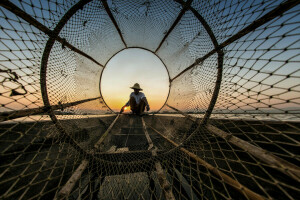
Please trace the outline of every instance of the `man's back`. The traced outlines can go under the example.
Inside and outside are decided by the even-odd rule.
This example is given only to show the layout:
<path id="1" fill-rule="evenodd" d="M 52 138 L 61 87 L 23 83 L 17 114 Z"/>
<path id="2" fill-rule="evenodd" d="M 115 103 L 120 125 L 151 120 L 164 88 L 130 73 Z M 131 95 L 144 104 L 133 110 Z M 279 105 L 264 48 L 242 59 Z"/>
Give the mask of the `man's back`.
<path id="1" fill-rule="evenodd" d="M 136 102 L 138 105 L 145 96 L 144 93 L 140 92 L 137 94 L 134 93 L 136 92 L 132 92 L 130 95 L 130 97 L 134 97 L 136 101 Z"/>
<path id="2" fill-rule="evenodd" d="M 146 107 L 148 112 L 150 109 L 150 107 L 144 93 L 140 92 L 142 89 L 138 83 L 137 83 L 132 87 L 129 88 L 134 89 L 134 92 L 131 93 L 130 96 L 129 100 L 121 109 L 120 113 L 122 113 L 124 110 L 126 106 L 130 106 L 130 110 L 131 109 L 133 113 L 141 115 L 144 111 Z"/>

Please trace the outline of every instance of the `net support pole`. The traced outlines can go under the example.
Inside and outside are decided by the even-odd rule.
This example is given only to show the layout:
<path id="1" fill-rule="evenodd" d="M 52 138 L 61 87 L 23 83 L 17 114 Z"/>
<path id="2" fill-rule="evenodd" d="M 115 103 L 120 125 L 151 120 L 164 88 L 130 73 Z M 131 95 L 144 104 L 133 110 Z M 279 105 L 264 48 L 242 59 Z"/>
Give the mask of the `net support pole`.
<path id="1" fill-rule="evenodd" d="M 178 147 L 180 150 L 182 152 L 189 156 L 191 158 L 205 167 L 211 172 L 215 175 L 221 179 L 226 183 L 234 188 L 242 194 L 247 198 L 253 200 L 264 200 L 265 198 L 249 189 L 237 181 L 233 179 L 229 176 L 225 174 L 219 170 L 215 167 L 203 160 L 195 154 L 182 147 L 179 147 L 179 146 L 179 144 L 178 144 L 166 137 L 158 131 L 151 126 L 150 126 L 154 131 L 171 144 L 175 147 Z"/>
<path id="2" fill-rule="evenodd" d="M 184 4 L 182 4 L 183 7 L 181 11 L 171 26 L 168 30 L 167 32 L 158 46 L 155 51 L 156 54 L 158 51 L 161 47 L 164 42 L 176 26 L 179 22 L 185 13 L 187 11 L 193 0 L 189 0 Z"/>
<path id="3" fill-rule="evenodd" d="M 83 172 L 87 167 L 89 162 L 88 160 L 83 160 L 82 162 L 72 175 L 67 182 L 59 192 L 58 195 L 58 197 L 54 199 L 63 199 L 67 197 L 72 190 L 76 183 L 79 179 L 81 176 Z"/>
<path id="4" fill-rule="evenodd" d="M 63 187 L 58 193 L 56 198 L 54 199 L 63 199 L 67 197 L 70 194 L 74 187 L 76 183 L 80 178 L 82 174 L 88 166 L 89 162 L 87 159 L 84 159 L 79 166 L 71 176 L 64 186 Z M 111 130 L 118 119 L 120 115 L 121 114 L 118 114 L 114 121 L 113 121 L 109 127 L 105 132 L 100 138 L 94 146 L 94 147 L 91 152 L 92 152 L 93 155 L 96 149 L 97 150 L 100 146 L 100 145 Z"/>
<path id="5" fill-rule="evenodd" d="M 172 109 L 178 113 L 182 115 L 192 121 L 196 122 L 197 120 L 197 118 L 191 116 L 185 113 L 174 107 L 167 104 L 166 105 L 166 106 Z"/>
<path id="6" fill-rule="evenodd" d="M 270 165 L 274 168 L 287 175 L 297 181 L 300 182 L 300 168 L 297 166 L 285 160 L 280 158 L 272 153 L 261 148 L 251 144 L 248 142 L 241 139 L 214 126 L 210 124 L 203 126 L 208 129 L 211 133 L 222 138 L 226 141 L 244 150 L 255 157 L 264 162 Z M 197 122 L 198 119 L 187 114 L 169 105 L 166 105 L 170 108 L 176 111 L 180 114 L 195 122 Z"/>
<path id="7" fill-rule="evenodd" d="M 1 6 L 6 9 L 13 13 L 17 16 L 21 18 L 27 22 L 32 25 L 39 30 L 43 32 L 51 38 L 54 35 L 52 30 L 51 30 L 47 27 L 32 17 L 17 6 L 7 0 L 1 0 L 0 2 L 0 6 Z M 56 40 L 62 44 L 63 46 L 67 47 L 73 51 L 83 56 L 92 61 L 98 65 L 102 67 L 104 66 L 98 62 L 93 58 L 77 48 L 72 45 L 66 41 L 67 40 L 58 36 L 54 39 Z M 84 2 L 84 0 L 82 0 L 82 1 L 85 5 L 88 1 Z M 92 0 L 88 0 L 90 1 Z"/>
<path id="8" fill-rule="evenodd" d="M 155 166 L 159 182 L 164 192 L 165 198 L 168 200 L 175 200 L 174 193 L 173 195 L 172 188 L 169 183 L 168 181 L 161 164 L 160 162 L 155 162 Z M 142 119 L 143 129 L 148 142 L 149 146 L 148 150 L 151 150 L 152 156 L 157 156 L 157 148 L 154 146 L 152 141 L 148 133 L 146 125 L 143 116 Z"/>
<path id="9" fill-rule="evenodd" d="M 53 105 L 49 107 L 45 106 L 36 108 L 20 110 L 13 111 L 3 112 L 0 113 L 0 122 L 4 121 L 18 118 L 27 116 L 40 114 L 44 114 L 50 111 L 51 110 L 56 110 L 60 109 L 62 110 L 68 107 L 74 106 L 87 102 L 99 99 L 102 97 L 97 97 L 95 98 L 86 99 L 82 100 L 73 102 L 62 104 L 58 103 L 60 104 Z"/>
<path id="10" fill-rule="evenodd" d="M 117 116 L 105 132 L 101 137 L 95 144 L 94 146 L 94 150 L 100 149 L 99 148 L 101 144 L 104 140 L 113 127 L 116 122 L 120 116 L 120 114 L 117 115 Z"/>
<path id="11" fill-rule="evenodd" d="M 212 50 L 202 57 L 197 59 L 194 63 L 179 73 L 173 78 L 171 79 L 171 83 L 172 82 L 176 79 L 183 74 L 208 58 L 212 55 L 216 53 L 220 50 L 251 32 L 255 30 L 257 28 L 263 25 L 279 16 L 280 16 L 285 12 L 299 4 L 299 0 L 289 0 L 285 2 L 284 2 L 266 14 L 260 18 L 254 21 L 246 27 L 239 31 L 239 32 L 232 36 Z"/>
<path id="12" fill-rule="evenodd" d="M 121 31 L 111 11 L 107 3 L 107 0 L 103 0 L 101 1 L 107 13 L 115 27 L 117 31 L 118 32 L 121 39 L 126 49 L 127 47 L 127 45 L 125 41 Z"/>
<path id="13" fill-rule="evenodd" d="M 261 148 L 253 145 L 243 140 L 216 127 L 212 125 L 208 124 L 206 128 L 215 135 L 216 135 L 233 144 L 246 151 L 257 158 L 266 163 L 285 174 L 296 180 L 300 183 L 300 168 L 293 164 L 288 162 Z"/>

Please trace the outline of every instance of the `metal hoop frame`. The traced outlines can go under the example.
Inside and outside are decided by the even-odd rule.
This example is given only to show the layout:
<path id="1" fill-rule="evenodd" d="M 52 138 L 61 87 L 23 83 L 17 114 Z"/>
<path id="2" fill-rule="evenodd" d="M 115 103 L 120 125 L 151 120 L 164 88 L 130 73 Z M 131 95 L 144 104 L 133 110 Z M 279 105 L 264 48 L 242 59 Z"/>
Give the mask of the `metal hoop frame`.
<path id="1" fill-rule="evenodd" d="M 50 37 L 46 44 L 45 49 L 43 53 L 41 64 L 40 82 L 41 86 L 41 90 L 43 101 L 45 106 L 50 106 L 50 102 L 48 98 L 46 79 L 47 67 L 49 57 L 50 53 L 55 41 L 59 34 L 59 33 L 67 22 L 78 10 L 83 8 L 86 4 L 93 0 L 81 0 L 68 10 L 58 23 L 54 29 L 53 33 Z M 218 97 L 219 92 L 222 78 L 223 60 L 223 53 L 221 49 L 217 50 L 218 56 L 218 65 L 217 78 L 214 91 L 209 105 L 205 115 L 202 121 L 203 122 L 199 124 L 198 128 L 204 124 L 206 124 L 211 114 Z M 75 141 L 68 135 L 66 131 L 59 122 L 52 109 L 50 109 L 49 114 L 51 119 L 55 125 L 63 134 L 70 142 L 74 146 L 83 154 L 88 156 L 88 153 L 77 145 Z M 211 29 L 207 23 L 201 15 L 194 9 L 189 5 L 187 5 L 187 10 L 191 10 L 194 14 L 199 20 L 209 35 L 216 49 L 218 46 L 217 41 Z M 168 73 L 169 79 L 169 90 L 168 95 L 164 104 L 159 110 L 158 112 L 165 106 L 168 100 L 171 88 L 171 84 L 174 79 L 170 79 L 170 75 L 168 70 L 166 66 L 159 56 L 151 50 L 140 47 L 127 47 L 122 49 L 116 53 L 108 60 L 104 66 L 118 53 L 126 49 L 133 48 L 138 48 L 146 50 L 153 53 L 161 60 L 165 67 Z M 103 72 L 105 68 L 105 66 L 100 75 L 99 88 L 99 92 L 102 98 L 101 87 L 101 81 Z M 169 154 L 180 148 L 181 144 L 180 146 L 174 148 L 163 154 Z M 184 6 L 185 6 L 185 2 L 178 0 L 173 0 L 175 1 Z M 193 136 L 196 131 L 194 131 L 185 141 L 189 140 Z M 103 98 L 102 99 L 106 106 L 113 112 L 107 105 Z"/>
<path id="2" fill-rule="evenodd" d="M 104 97 L 103 97 L 101 88 L 103 72 L 106 68 L 108 63 L 109 63 L 111 59 L 121 52 L 128 49 L 139 49 L 144 50 L 150 52 L 156 56 L 161 61 L 165 68 L 167 72 L 169 81 L 169 87 L 168 94 L 164 103 L 161 108 L 157 111 L 155 112 L 157 113 L 165 106 L 167 101 L 169 97 L 170 92 L 171 84 L 170 74 L 168 69 L 166 65 L 163 61 L 155 52 L 145 48 L 141 47 L 127 47 L 118 51 L 114 54 L 108 60 L 104 65 L 104 67 L 101 73 L 100 77 L 99 86 L 100 96 L 101 96 L 103 101 L 108 108 L 114 113 L 115 113 L 107 104 L 105 101 Z"/>

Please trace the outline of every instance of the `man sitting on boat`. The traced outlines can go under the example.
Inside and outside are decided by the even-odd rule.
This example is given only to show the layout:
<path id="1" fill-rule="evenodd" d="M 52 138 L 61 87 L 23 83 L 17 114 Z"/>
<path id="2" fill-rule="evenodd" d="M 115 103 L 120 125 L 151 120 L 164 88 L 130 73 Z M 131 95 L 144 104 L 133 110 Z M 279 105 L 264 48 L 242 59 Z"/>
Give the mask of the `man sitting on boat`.
<path id="1" fill-rule="evenodd" d="M 130 106 L 131 110 L 133 114 L 142 115 L 146 107 L 147 111 L 151 110 L 147 100 L 145 94 L 139 91 L 142 91 L 142 89 L 138 83 L 135 83 L 133 87 L 130 88 L 134 90 L 135 91 L 130 94 L 130 98 L 128 102 L 122 107 L 120 113 L 121 113 L 124 111 L 125 107 Z"/>

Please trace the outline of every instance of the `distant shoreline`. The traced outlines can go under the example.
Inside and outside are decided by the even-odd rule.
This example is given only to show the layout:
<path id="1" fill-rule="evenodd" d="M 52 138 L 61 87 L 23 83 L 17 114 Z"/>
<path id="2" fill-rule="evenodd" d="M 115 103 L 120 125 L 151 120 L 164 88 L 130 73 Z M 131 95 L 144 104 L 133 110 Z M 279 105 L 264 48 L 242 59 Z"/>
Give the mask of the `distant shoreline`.
<path id="1" fill-rule="evenodd" d="M 287 121 L 296 122 L 300 122 L 300 114 L 278 114 L 268 113 L 268 117 L 267 114 L 257 113 L 253 113 L 249 114 L 247 113 L 237 114 L 233 113 L 231 114 L 212 114 L 210 118 L 210 119 L 225 120 L 247 120 L 270 121 L 282 121 L 289 122 Z M 33 115 L 31 116 L 23 117 L 10 120 L 2 122 L 0 124 L 15 123 L 16 123 L 23 122 L 21 123 L 30 122 L 44 122 L 51 121 L 51 118 L 47 115 Z M 77 115 L 73 114 L 69 115 L 65 114 L 61 115 L 56 115 L 57 119 L 60 120 L 71 120 L 91 118 L 96 118 L 109 117 L 117 115 L 117 113 L 113 114 L 102 114 L 98 115 L 92 114 Z M 157 113 L 156 116 L 175 117 L 184 117 L 183 115 L 176 113 Z M 193 117 L 198 118 L 202 118 L 204 115 L 204 113 L 196 114 L 198 113 L 194 113 L 192 114 L 188 114 Z M 148 113 L 149 115 L 153 115 L 155 113 Z"/>

